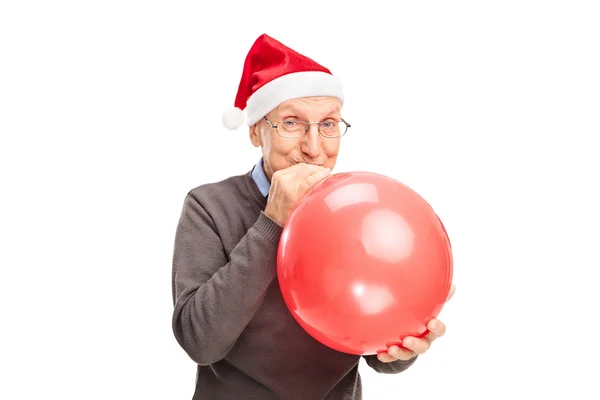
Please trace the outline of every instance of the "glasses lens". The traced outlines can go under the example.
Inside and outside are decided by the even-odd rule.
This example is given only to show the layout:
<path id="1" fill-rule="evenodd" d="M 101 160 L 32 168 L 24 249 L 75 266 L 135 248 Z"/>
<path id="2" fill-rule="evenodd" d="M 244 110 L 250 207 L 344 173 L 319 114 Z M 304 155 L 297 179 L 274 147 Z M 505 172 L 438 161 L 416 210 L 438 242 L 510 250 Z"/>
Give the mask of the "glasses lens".
<path id="1" fill-rule="evenodd" d="M 329 120 L 321 123 L 320 126 L 320 131 L 322 135 L 329 137 L 337 137 L 341 136 L 345 133 L 347 129 L 347 125 L 342 121 Z"/>
<path id="2" fill-rule="evenodd" d="M 280 122 L 278 126 L 278 131 L 283 135 L 287 137 L 297 137 L 302 136 L 306 128 L 304 124 L 299 121 L 291 119 L 287 119 Z"/>

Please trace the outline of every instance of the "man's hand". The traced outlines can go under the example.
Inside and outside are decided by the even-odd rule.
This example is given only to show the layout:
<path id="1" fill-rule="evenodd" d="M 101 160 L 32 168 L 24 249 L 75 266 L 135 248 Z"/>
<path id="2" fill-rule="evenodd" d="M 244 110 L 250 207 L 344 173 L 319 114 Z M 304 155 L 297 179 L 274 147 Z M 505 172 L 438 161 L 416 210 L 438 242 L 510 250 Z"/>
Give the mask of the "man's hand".
<path id="1" fill-rule="evenodd" d="M 402 360 L 406 361 L 411 359 L 418 355 L 422 354 L 428 351 L 433 341 L 445 334 L 446 328 L 444 324 L 439 320 L 435 318 L 428 322 L 427 328 L 430 332 L 423 338 L 407 337 L 402 340 L 402 347 L 394 345 L 389 347 L 387 353 L 378 353 L 378 359 L 383 362 L 386 363 Z M 448 301 L 453 296 L 456 289 L 454 284 L 452 284 L 447 300 Z"/>
<path id="2" fill-rule="evenodd" d="M 283 227 L 289 215 L 307 192 L 311 188 L 320 181 L 330 175 L 329 168 L 307 164 L 297 164 L 288 168 L 281 170 L 275 172 L 271 180 L 271 185 L 267 203 L 264 213 L 278 224 Z"/>

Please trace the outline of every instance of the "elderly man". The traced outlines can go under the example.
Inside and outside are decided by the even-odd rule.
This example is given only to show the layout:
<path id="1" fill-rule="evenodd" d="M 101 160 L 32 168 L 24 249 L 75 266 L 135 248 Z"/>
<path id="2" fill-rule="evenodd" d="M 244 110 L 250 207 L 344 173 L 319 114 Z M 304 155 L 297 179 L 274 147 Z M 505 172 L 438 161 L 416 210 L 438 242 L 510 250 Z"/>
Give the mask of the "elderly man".
<path id="1" fill-rule="evenodd" d="M 197 187 L 187 193 L 177 228 L 174 248 L 172 284 L 174 306 L 173 331 L 179 344 L 197 365 L 196 391 L 193 398 L 214 400 L 259 399 L 311 400 L 315 399 L 361 399 L 361 381 L 358 369 L 360 357 L 335 351 L 316 341 L 299 326 L 286 307 L 276 277 L 276 257 L 280 234 L 288 216 L 303 195 L 314 185 L 328 176 L 335 165 L 341 138 L 350 126 L 341 115 L 343 96 L 341 83 L 329 70 L 266 35 L 262 35 L 255 42 L 247 56 L 234 107 L 224 117 L 224 124 L 232 130 L 243 124 L 245 108 L 251 144 L 262 149 L 262 159 L 247 173 Z M 390 374 L 402 372 L 412 365 L 419 354 L 425 353 L 434 339 L 443 335 L 446 327 L 435 318 L 428 325 L 430 332 L 426 338 L 405 338 L 400 346 L 391 346 L 386 353 L 364 356 L 367 364 L 376 371 Z"/>

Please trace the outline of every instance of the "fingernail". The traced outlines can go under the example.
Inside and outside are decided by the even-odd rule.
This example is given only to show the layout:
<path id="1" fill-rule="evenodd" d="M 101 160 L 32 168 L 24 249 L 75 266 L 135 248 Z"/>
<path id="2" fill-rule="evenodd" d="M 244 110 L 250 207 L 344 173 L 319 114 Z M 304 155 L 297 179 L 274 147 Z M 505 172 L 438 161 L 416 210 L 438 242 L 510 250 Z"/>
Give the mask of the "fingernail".
<path id="1" fill-rule="evenodd" d="M 429 325 L 430 329 L 436 329 L 437 327 L 437 323 L 435 321 L 431 321 Z"/>
<path id="2" fill-rule="evenodd" d="M 414 344 L 412 339 L 408 338 L 410 339 L 407 339 L 403 340 L 403 345 L 409 347 L 413 345 Z"/>

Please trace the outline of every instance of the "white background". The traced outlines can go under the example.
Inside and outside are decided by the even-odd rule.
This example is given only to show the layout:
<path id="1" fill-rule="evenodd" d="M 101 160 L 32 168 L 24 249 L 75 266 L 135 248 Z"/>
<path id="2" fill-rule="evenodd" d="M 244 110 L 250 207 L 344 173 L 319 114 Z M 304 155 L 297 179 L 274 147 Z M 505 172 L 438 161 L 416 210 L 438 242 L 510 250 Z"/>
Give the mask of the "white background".
<path id="1" fill-rule="evenodd" d="M 231 133 L 221 126 L 220 112 L 233 103 L 245 55 L 258 35 L 265 32 L 325 65 L 345 82 L 347 101 L 343 116 L 354 125 L 344 140 L 337 171 L 367 170 L 395 177 L 416 189 L 436 208 L 454 245 L 456 294 L 440 315 L 449 330 L 410 370 L 395 376 L 378 375 L 362 364 L 365 399 L 518 398 L 600 398 L 597 382 L 600 237 L 598 135 L 600 131 L 600 14 L 592 1 L 423 1 L 391 6 L 383 2 L 279 1 L 230 2 L 172 1 L 9 1 L 0 4 L 0 191 L 0 276 L 2 399 L 191 399 L 196 367 L 178 346 L 171 332 L 171 259 L 175 228 L 186 192 L 195 186 L 249 170 L 259 155 L 243 129 Z"/>

